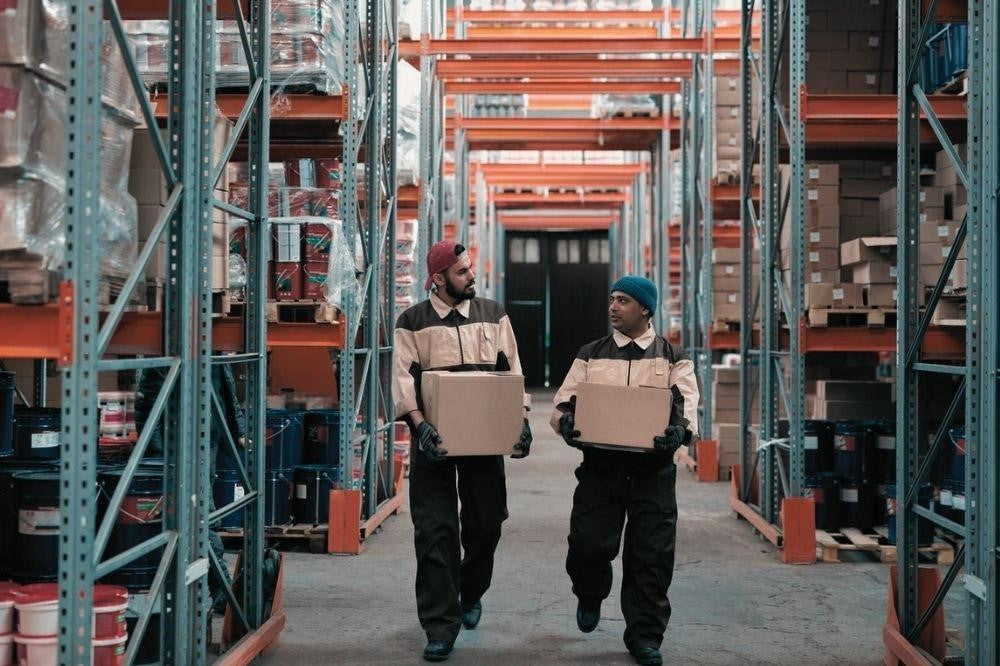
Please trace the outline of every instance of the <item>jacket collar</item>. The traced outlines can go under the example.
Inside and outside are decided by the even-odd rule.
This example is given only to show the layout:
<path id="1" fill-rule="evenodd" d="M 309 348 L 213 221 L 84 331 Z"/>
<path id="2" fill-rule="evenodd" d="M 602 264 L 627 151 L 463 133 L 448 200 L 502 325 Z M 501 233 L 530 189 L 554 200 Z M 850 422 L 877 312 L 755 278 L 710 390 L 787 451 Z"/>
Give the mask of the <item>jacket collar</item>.
<path id="1" fill-rule="evenodd" d="M 471 305 L 471 300 L 467 299 L 460 302 L 456 308 L 452 308 L 437 296 L 436 292 L 431 292 L 429 299 L 432 306 L 438 316 L 442 319 L 446 318 L 453 309 L 457 311 L 462 317 L 468 319 Z"/>
<path id="2" fill-rule="evenodd" d="M 627 336 L 617 331 L 613 331 L 613 338 L 616 344 L 619 348 L 623 348 L 634 341 L 641 349 L 646 350 L 652 344 L 655 338 L 655 330 L 651 323 L 646 332 L 634 339 Z"/>

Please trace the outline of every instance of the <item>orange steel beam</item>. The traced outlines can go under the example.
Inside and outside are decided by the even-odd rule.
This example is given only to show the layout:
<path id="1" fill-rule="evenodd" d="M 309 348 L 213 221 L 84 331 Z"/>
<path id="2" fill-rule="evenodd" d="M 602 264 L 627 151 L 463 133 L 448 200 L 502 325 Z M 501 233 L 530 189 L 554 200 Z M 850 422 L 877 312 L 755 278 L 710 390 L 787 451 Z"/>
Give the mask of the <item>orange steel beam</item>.
<path id="1" fill-rule="evenodd" d="M 119 11 L 123 20 L 167 20 L 169 13 L 169 3 L 165 0 L 116 0 Z M 218 2 L 216 10 L 217 17 L 221 19 L 234 19 L 236 16 L 233 10 L 233 2 Z M 249 0 L 240 0 L 243 16 L 250 17 Z"/>
<path id="2" fill-rule="evenodd" d="M 603 175 L 597 174 L 592 176 L 580 175 L 547 175 L 542 172 L 530 172 L 523 174 L 505 174 L 488 177 L 486 181 L 487 186 L 506 187 L 594 187 L 607 188 L 628 186 L 634 182 L 634 176 L 612 175 Z"/>
<path id="3" fill-rule="evenodd" d="M 337 120 L 346 118 L 346 96 L 324 96 L 294 93 L 283 95 L 283 101 L 279 104 L 271 104 L 271 122 L 284 120 L 295 121 L 314 121 Z M 216 104 L 224 115 L 231 120 L 238 119 L 246 102 L 247 95 L 238 93 L 218 93 L 216 97 Z M 154 113 L 157 118 L 166 118 L 168 101 L 166 97 L 162 95 L 151 100 L 154 107 Z"/>
<path id="4" fill-rule="evenodd" d="M 532 81 L 515 81 L 511 80 L 497 81 L 461 81 L 447 80 L 444 85 L 445 95 L 470 94 L 528 94 L 532 95 L 595 94 L 680 94 L 681 86 L 680 81 L 605 81 L 581 79 L 557 81 L 548 80 Z M 530 103 L 534 109 L 537 105 L 537 101 L 533 98 Z"/>
<path id="5" fill-rule="evenodd" d="M 806 124 L 806 144 L 811 147 L 828 146 L 889 146 L 897 143 L 897 128 L 895 123 L 883 121 L 868 122 L 822 121 L 809 120 Z M 937 139 L 928 124 L 922 124 L 920 139 L 922 143 L 933 143 Z"/>
<path id="6" fill-rule="evenodd" d="M 532 39 L 623 38 L 631 37 L 649 39 L 660 38 L 659 29 L 651 25 L 619 25 L 585 26 L 567 26 L 557 27 L 533 25 L 474 25 L 466 27 L 466 37 L 472 39 L 505 39 L 509 38 Z M 713 37 L 717 39 L 739 39 L 742 32 L 741 26 L 737 24 L 728 26 L 717 26 L 713 28 Z M 412 47 L 406 42 L 415 40 L 400 40 L 401 51 L 406 54 L 412 53 Z M 753 37 L 756 43 L 760 39 L 761 33 L 759 24 L 754 26 Z M 445 33 L 448 39 L 455 38 L 454 26 L 449 26 Z M 716 42 L 716 51 L 720 42 Z"/>
<path id="7" fill-rule="evenodd" d="M 811 95 L 804 89 L 801 96 L 803 118 L 807 120 L 858 120 L 881 121 L 895 123 L 898 115 L 897 96 L 892 94 L 853 95 L 849 94 L 831 94 Z M 929 95 L 928 100 L 940 120 L 965 120 L 967 116 L 967 98 L 955 95 Z"/>
<path id="8" fill-rule="evenodd" d="M 424 54 L 437 55 L 484 55 L 493 57 L 499 55 L 580 55 L 625 54 L 640 55 L 647 54 L 704 53 L 706 46 L 704 37 L 655 39 L 631 38 L 609 39 L 605 38 L 571 39 L 557 37 L 549 39 L 527 39 L 509 38 L 501 40 L 491 39 L 438 39 L 415 42 L 405 42 L 399 47 L 403 56 Z"/>
<path id="9" fill-rule="evenodd" d="M 507 163 L 477 163 L 473 162 L 471 166 L 472 171 L 482 171 L 487 178 L 500 175 L 520 175 L 525 173 L 547 175 L 565 175 L 569 176 L 602 174 L 607 175 L 620 175 L 633 177 L 640 172 L 645 172 L 649 170 L 649 163 L 603 164 L 561 164 L 529 163 L 525 164 Z"/>
<path id="10" fill-rule="evenodd" d="M 679 129 L 679 119 L 667 117 L 652 118 L 648 117 L 614 117 L 605 119 L 595 118 L 528 118 L 506 117 L 502 118 L 456 117 L 454 126 L 458 128 L 472 130 L 567 131 L 590 131 L 594 130 L 609 131 L 656 131 L 670 129 Z"/>
<path id="11" fill-rule="evenodd" d="M 576 132 L 575 137 L 567 136 L 550 136 L 546 138 L 540 138 L 537 132 L 472 131 L 465 135 L 472 150 L 584 150 L 588 151 L 611 150 L 615 151 L 626 150 L 650 150 L 659 138 L 648 134 L 617 134 L 598 131 L 588 132 Z M 679 137 L 673 136 L 671 143 L 673 150 L 680 147 Z M 447 143 L 450 150 L 454 143 Z"/>
<path id="12" fill-rule="evenodd" d="M 501 205 L 508 206 L 515 205 L 527 207 L 547 205 L 551 206 L 606 205 L 614 206 L 625 202 L 630 198 L 627 192 L 585 192 L 581 194 L 559 192 L 544 194 L 532 192 L 495 192 L 490 195 L 490 199 L 499 206 Z"/>
<path id="13" fill-rule="evenodd" d="M 437 62 L 436 71 L 439 78 L 446 80 L 458 78 L 516 78 L 527 77 L 548 78 L 572 76 L 582 78 L 604 77 L 625 78 L 671 77 L 685 77 L 691 75 L 693 61 L 689 58 L 652 60 L 620 58 L 612 59 L 586 58 L 551 59 L 517 59 L 507 58 L 484 60 L 445 60 Z M 738 61 L 734 61 L 738 71 Z"/>
<path id="14" fill-rule="evenodd" d="M 568 10 L 519 11 L 497 10 L 471 10 L 463 9 L 460 15 L 463 22 L 470 23 L 491 23 L 514 22 L 542 23 L 557 22 L 596 22 L 601 23 L 624 22 L 640 22 L 678 21 L 682 19 L 684 13 L 679 9 L 639 10 L 588 10 L 582 11 Z M 716 25 L 722 24 L 727 25 L 739 24 L 742 16 L 741 10 L 716 9 L 714 13 Z M 455 9 L 447 9 L 447 18 L 449 23 L 455 22 L 459 15 Z M 755 17 L 759 17 L 759 12 L 755 12 Z"/>

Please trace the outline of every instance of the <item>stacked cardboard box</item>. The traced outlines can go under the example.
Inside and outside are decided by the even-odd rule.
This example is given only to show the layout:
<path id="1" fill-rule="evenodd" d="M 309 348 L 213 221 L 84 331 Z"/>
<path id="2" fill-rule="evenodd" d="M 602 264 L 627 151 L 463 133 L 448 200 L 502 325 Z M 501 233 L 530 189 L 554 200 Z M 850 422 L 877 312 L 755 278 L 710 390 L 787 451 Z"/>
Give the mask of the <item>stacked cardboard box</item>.
<path id="1" fill-rule="evenodd" d="M 712 260 L 713 321 L 736 322 L 741 320 L 742 314 L 741 287 L 742 283 L 741 252 L 740 248 L 713 248 Z M 753 281 L 759 280 L 760 272 L 760 249 L 754 248 L 752 255 L 752 262 L 751 273 Z"/>
<path id="2" fill-rule="evenodd" d="M 716 152 L 714 177 L 721 183 L 726 184 L 738 181 L 741 170 L 741 152 L 745 133 L 742 128 L 742 119 L 741 110 L 742 98 L 741 81 L 739 77 L 716 77 L 715 82 L 715 136 Z M 751 117 L 756 117 L 759 112 L 759 95 L 756 83 L 751 93 Z"/>
<path id="3" fill-rule="evenodd" d="M 848 160 L 839 162 L 840 172 L 840 241 L 845 242 L 856 238 L 876 236 L 882 234 L 879 223 L 880 197 L 885 190 L 895 185 L 895 164 L 889 162 L 868 160 Z"/>
<path id="4" fill-rule="evenodd" d="M 728 478 L 728 471 L 731 465 L 739 464 L 740 428 L 739 424 L 740 394 L 740 366 L 715 365 L 712 370 L 712 394 L 713 398 L 712 431 L 711 436 L 719 445 L 719 463 L 720 478 Z M 757 421 L 757 410 L 751 410 L 752 416 Z"/>
<path id="5" fill-rule="evenodd" d="M 806 46 L 807 50 L 806 83 L 809 93 L 890 93 L 894 91 L 895 76 L 897 14 L 895 4 L 890 0 L 810 0 L 807 16 Z"/>
<path id="6" fill-rule="evenodd" d="M 170 194 L 167 189 L 166 180 L 156 155 L 150 129 L 143 126 L 135 131 L 129 174 L 128 188 L 138 205 L 137 235 L 139 252 L 141 252 L 154 229 Z M 229 245 L 227 233 L 226 214 L 214 207 L 212 216 L 213 259 L 212 276 L 213 290 L 228 289 L 229 268 L 228 263 Z M 213 157 L 218 159 L 228 142 L 233 125 L 225 116 L 216 115 L 213 139 Z M 151 282 L 162 282 L 166 274 L 164 234 L 160 239 L 158 248 L 147 267 L 146 276 Z M 229 200 L 229 169 L 224 169 L 221 178 L 215 186 L 214 197 L 223 201 Z M 165 132 L 161 132 L 161 136 L 166 143 Z"/>
<path id="7" fill-rule="evenodd" d="M 930 241 L 933 235 L 943 245 L 950 245 L 954 243 L 956 233 L 967 213 L 967 191 L 960 182 L 956 171 L 947 153 L 943 150 L 937 153 L 933 181 L 933 185 L 942 190 L 943 214 L 943 221 L 937 225 L 925 227 L 921 226 L 920 232 L 921 244 Z M 951 292 L 963 293 L 968 284 L 966 249 L 964 244 L 951 273 L 948 285 Z M 964 164 L 967 155 L 966 146 L 962 144 L 955 147 L 959 157 Z M 924 281 L 925 285 L 933 285 L 929 281 Z"/>
<path id="8" fill-rule="evenodd" d="M 865 305 L 874 308 L 894 308 L 896 301 L 897 268 L 896 263 L 896 237 L 866 237 L 848 241 L 841 246 L 841 261 L 846 270 L 850 270 L 853 285 L 863 291 Z"/>
<path id="9" fill-rule="evenodd" d="M 892 419 L 895 414 L 895 409 L 892 400 L 893 385 L 887 382 L 871 381 L 819 380 L 815 383 L 815 399 L 813 405 L 812 418 L 833 420 Z"/>

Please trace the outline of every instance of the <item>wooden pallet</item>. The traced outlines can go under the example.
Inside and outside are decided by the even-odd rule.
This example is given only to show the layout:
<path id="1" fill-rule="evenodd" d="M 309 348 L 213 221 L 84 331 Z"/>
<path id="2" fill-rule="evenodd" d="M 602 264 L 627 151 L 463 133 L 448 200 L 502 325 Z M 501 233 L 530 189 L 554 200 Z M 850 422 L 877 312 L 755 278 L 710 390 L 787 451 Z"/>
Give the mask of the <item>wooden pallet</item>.
<path id="1" fill-rule="evenodd" d="M 660 114 L 659 108 L 647 106 L 618 106 L 615 111 L 612 117 L 636 118 L 658 118 Z"/>
<path id="2" fill-rule="evenodd" d="M 326 552 L 328 524 L 315 525 L 304 523 L 297 523 L 293 524 L 265 527 L 265 540 L 268 544 L 275 545 L 284 541 L 293 541 L 306 542 L 310 552 L 317 553 Z M 223 540 L 230 539 L 242 539 L 244 532 L 242 528 L 232 528 L 217 531 Z"/>
<path id="3" fill-rule="evenodd" d="M 290 323 L 334 323 L 338 321 L 340 311 L 328 303 L 321 301 L 268 301 L 267 306 L 267 321 L 271 323 L 281 322 Z"/>
<path id="4" fill-rule="evenodd" d="M 964 294 L 960 296 L 942 296 L 935 309 L 932 319 L 932 324 L 939 326 L 950 327 L 966 327 L 966 300 Z"/>
<path id="5" fill-rule="evenodd" d="M 711 332 L 716 333 L 739 332 L 741 328 L 741 321 L 737 320 L 713 320 L 711 327 Z"/>
<path id="6" fill-rule="evenodd" d="M 808 313 L 808 326 L 815 328 L 840 327 L 856 327 L 879 328 L 894 327 L 896 322 L 896 310 L 879 308 L 809 308 Z"/>
<path id="7" fill-rule="evenodd" d="M 844 528 L 839 532 L 831 532 L 823 530 L 816 530 L 816 547 L 817 559 L 825 563 L 868 561 L 887 563 L 895 563 L 897 547 L 887 540 L 887 527 L 877 527 L 874 532 L 864 533 L 854 528 Z M 950 565 L 954 560 L 954 548 L 948 543 L 936 539 L 932 545 L 918 548 L 921 559 L 942 565 Z"/>

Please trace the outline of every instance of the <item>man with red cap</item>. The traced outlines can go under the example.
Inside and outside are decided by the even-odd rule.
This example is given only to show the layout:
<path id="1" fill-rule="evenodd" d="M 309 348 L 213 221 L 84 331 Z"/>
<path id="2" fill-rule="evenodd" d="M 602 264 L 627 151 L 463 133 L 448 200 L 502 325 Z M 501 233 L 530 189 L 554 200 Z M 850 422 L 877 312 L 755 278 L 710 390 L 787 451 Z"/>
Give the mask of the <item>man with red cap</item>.
<path id="1" fill-rule="evenodd" d="M 431 290 L 430 297 L 401 313 L 395 331 L 393 386 L 396 413 L 411 426 L 412 442 L 409 480 L 410 506 L 414 527 L 417 568 L 415 587 L 419 620 L 429 640 L 422 655 L 426 661 L 446 661 L 461 628 L 474 629 L 482 616 L 482 597 L 490 585 L 502 522 L 508 517 L 503 456 L 448 456 L 437 430 L 423 418 L 419 376 L 424 371 L 521 371 L 516 342 L 510 321 L 499 302 L 476 297 L 474 271 L 464 246 L 451 242 L 438 242 L 428 252 L 426 289 Z M 532 438 L 526 417 L 514 459 L 528 456 Z M 525 395 L 525 412 L 531 405 Z"/>

